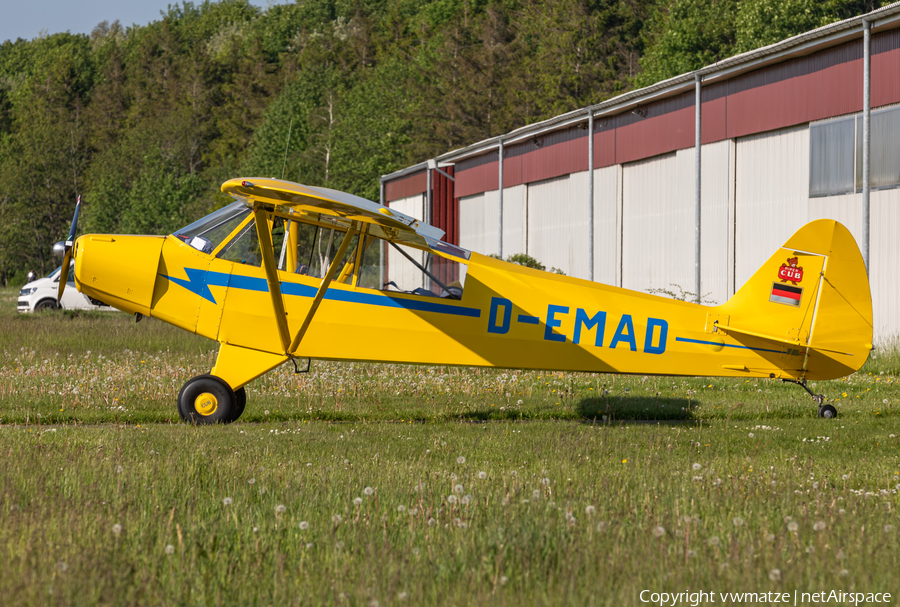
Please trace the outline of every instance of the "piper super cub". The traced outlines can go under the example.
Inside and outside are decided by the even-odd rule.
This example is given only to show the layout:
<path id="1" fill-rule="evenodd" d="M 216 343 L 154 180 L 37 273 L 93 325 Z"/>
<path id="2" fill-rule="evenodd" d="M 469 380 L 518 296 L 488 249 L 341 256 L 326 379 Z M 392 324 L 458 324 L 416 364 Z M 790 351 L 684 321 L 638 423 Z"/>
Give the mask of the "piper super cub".
<path id="1" fill-rule="evenodd" d="M 84 235 L 75 240 L 78 206 L 67 241 L 53 247 L 64 256 L 59 293 L 65 288 L 72 259 L 77 290 L 139 318 L 150 316 L 221 343 L 212 372 L 187 380 L 177 399 L 178 412 L 183 420 L 199 424 L 234 422 L 244 411 L 247 383 L 287 361 L 298 358 L 560 370 L 607 373 L 772 378 L 799 383 L 818 401 L 820 417 L 835 417 L 836 410 L 806 388 L 806 381 L 839 378 L 860 369 L 872 348 L 872 306 L 866 269 L 854 238 L 844 226 L 832 220 L 814 220 L 795 233 L 726 304 L 713 307 L 668 299 L 510 264 L 442 242 L 443 231 L 384 206 L 347 193 L 274 179 L 242 178 L 226 181 L 221 188 L 236 201 L 168 236 Z"/>

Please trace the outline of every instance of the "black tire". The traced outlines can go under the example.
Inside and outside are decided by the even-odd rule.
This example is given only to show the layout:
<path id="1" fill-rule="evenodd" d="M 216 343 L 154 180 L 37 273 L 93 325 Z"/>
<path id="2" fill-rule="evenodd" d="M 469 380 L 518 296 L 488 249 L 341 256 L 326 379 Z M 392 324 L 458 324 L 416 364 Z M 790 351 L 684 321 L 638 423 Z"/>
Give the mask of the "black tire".
<path id="1" fill-rule="evenodd" d="M 37 312 L 57 310 L 61 307 L 59 305 L 55 300 L 51 299 L 43 299 L 35 305 L 34 311 Z"/>
<path id="2" fill-rule="evenodd" d="M 837 412 L 835 408 L 831 405 L 823 405 L 819 407 L 818 414 L 818 418 L 833 419 L 837 417 Z"/>
<path id="3" fill-rule="evenodd" d="M 247 399 L 245 389 L 243 386 L 234 391 L 235 399 L 234 413 L 232 417 L 229 421 L 233 422 L 238 420 L 244 411 Z"/>
<path id="4" fill-rule="evenodd" d="M 178 396 L 178 411 L 181 418 L 186 422 L 198 425 L 203 425 L 232 422 L 236 407 L 236 401 L 235 394 L 225 381 L 212 375 L 202 375 L 191 379 L 183 386 Z"/>

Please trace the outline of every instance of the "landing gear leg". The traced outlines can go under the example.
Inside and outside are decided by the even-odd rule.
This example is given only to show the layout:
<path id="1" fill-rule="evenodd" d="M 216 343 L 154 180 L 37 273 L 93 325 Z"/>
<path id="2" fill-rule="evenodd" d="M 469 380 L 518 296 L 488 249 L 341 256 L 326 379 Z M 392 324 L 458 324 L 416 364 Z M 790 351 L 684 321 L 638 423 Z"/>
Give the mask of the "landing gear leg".
<path id="1" fill-rule="evenodd" d="M 831 419 L 837 417 L 837 412 L 834 406 L 824 404 L 824 395 L 813 393 L 807 385 L 806 379 L 801 380 L 783 379 L 782 381 L 786 383 L 792 383 L 800 386 L 808 393 L 818 406 L 818 417 L 822 418 Z"/>

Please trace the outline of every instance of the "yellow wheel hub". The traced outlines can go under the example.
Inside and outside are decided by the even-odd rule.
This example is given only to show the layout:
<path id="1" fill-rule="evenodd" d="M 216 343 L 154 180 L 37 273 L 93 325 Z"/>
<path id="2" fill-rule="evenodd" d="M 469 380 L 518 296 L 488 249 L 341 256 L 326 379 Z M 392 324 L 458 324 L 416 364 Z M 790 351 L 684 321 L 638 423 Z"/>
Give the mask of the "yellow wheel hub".
<path id="1" fill-rule="evenodd" d="M 216 396 L 208 392 L 204 392 L 196 397 L 194 404 L 194 408 L 200 415 L 207 416 L 212 415 L 217 410 L 218 402 Z"/>

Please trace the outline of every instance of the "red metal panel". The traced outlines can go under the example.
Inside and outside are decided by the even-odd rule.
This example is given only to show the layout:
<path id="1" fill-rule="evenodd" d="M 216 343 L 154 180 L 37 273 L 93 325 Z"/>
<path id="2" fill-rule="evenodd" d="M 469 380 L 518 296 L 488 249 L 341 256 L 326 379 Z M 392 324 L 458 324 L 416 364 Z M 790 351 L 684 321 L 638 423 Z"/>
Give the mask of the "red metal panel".
<path id="1" fill-rule="evenodd" d="M 701 143 L 705 144 L 720 141 L 727 138 L 727 98 L 728 86 L 727 82 L 721 82 L 702 88 L 701 115 Z"/>
<path id="2" fill-rule="evenodd" d="M 426 171 L 425 170 L 397 179 L 385 182 L 385 202 L 396 200 L 423 193 L 427 190 L 427 178 Z"/>
<path id="3" fill-rule="evenodd" d="M 616 164 L 616 133 L 615 122 L 613 118 L 607 118 L 605 119 L 595 119 L 594 148 L 594 168 L 602 168 Z"/>
<path id="4" fill-rule="evenodd" d="M 463 160 L 456 165 L 456 174 L 455 193 L 456 197 L 464 197 L 498 189 L 499 178 L 498 171 L 498 152 L 494 150 L 476 157 Z"/>
<path id="5" fill-rule="evenodd" d="M 900 103 L 900 29 L 895 29 L 872 35 L 871 87 L 871 102 L 873 107 Z"/>
<path id="6" fill-rule="evenodd" d="M 530 183 L 587 170 L 588 156 L 587 129 L 576 126 L 570 128 L 545 134 L 523 143 L 510 147 L 506 152 L 506 162 L 504 166 L 504 187 L 511 187 L 524 183 Z"/>
<path id="7" fill-rule="evenodd" d="M 621 126 L 617 126 L 616 141 L 616 163 L 625 163 L 693 146 L 694 142 L 694 93 L 690 92 L 640 107 L 640 111 L 645 112 L 645 117 L 633 113 L 621 114 L 616 117 Z"/>
<path id="8" fill-rule="evenodd" d="M 788 61 L 743 75 L 730 80 L 727 102 L 727 137 L 732 138 L 781 128 L 824 118 L 860 111 L 862 107 L 862 42 L 857 40 L 804 57 Z"/>

